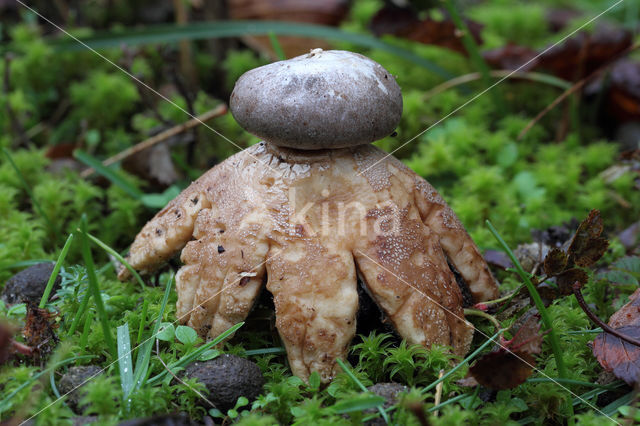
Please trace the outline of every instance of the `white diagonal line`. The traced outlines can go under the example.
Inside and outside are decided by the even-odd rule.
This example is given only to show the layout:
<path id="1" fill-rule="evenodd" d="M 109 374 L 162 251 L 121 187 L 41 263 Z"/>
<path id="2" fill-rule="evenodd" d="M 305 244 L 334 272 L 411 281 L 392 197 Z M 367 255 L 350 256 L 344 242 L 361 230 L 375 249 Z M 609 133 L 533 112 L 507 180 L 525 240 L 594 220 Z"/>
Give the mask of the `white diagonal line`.
<path id="1" fill-rule="evenodd" d="M 620 426 L 621 424 L 603 412 L 598 408 L 580 396 L 576 394 L 553 378 L 548 375 L 513 352 L 507 347 L 498 342 L 495 343 L 525 364 L 551 381 L 590 407 Z M 417 292 L 421 295 L 441 308 L 451 315 L 466 323 L 466 318 L 461 317 L 434 299 L 406 281 L 392 271 L 382 265 L 360 250 L 358 250 L 358 253 L 365 257 L 370 261 L 376 265 L 389 273 L 406 285 Z M 473 327 L 476 331 L 489 340 L 491 337 L 474 326 Z"/>
<path id="2" fill-rule="evenodd" d="M 204 122 L 179 105 L 132 74 L 125 69 L 108 58 L 49 19 L 47 18 L 31 7 L 27 5 L 21 0 L 16 0 L 20 5 L 29 10 L 66 35 L 113 66 L 126 75 L 173 106 L 186 114 L 191 118 L 196 120 L 204 127 L 211 131 L 238 149 L 242 151 L 244 148 L 234 142 L 215 129 Z M 278 173 L 268 164 L 264 161 L 256 157 L 248 151 L 248 153 L 251 157 L 257 161 L 263 164 L 274 172 Z"/>
<path id="3" fill-rule="evenodd" d="M 554 48 L 576 33 L 602 16 L 620 4 L 624 2 L 624 0 L 619 0 L 605 10 L 584 23 L 573 31 L 542 51 L 537 55 L 518 67 L 496 82 L 471 98 L 422 131 L 387 154 L 382 158 L 371 165 L 364 170 L 359 172 L 358 175 L 362 175 L 369 170 L 405 146 L 433 128 L 477 99 L 521 70 L 533 61 Z"/>

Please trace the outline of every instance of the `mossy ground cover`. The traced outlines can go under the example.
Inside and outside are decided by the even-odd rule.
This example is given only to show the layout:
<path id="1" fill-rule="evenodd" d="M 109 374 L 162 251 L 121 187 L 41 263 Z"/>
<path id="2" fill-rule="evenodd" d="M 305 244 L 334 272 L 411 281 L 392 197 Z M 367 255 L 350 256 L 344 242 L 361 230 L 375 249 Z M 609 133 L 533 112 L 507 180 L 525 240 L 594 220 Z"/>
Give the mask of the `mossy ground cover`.
<path id="1" fill-rule="evenodd" d="M 556 362 L 547 339 L 536 359 L 537 368 L 530 380 L 513 389 L 496 392 L 462 386 L 458 381 L 467 375 L 467 363 L 443 380 L 441 406 L 433 416 L 435 389 L 428 386 L 460 362 L 442 348 L 411 347 L 380 330 L 354 340 L 347 370 L 324 388 L 313 377 L 308 385 L 291 375 L 277 335 L 269 326 L 269 311 L 260 307 L 222 348 L 197 352 L 202 342 L 184 328 L 178 333 L 167 324 L 175 320 L 175 290 L 163 304 L 176 262 L 143 285 L 117 281 L 114 257 L 90 241 L 95 268 L 87 264 L 78 230 L 86 219 L 87 232 L 117 252 L 124 254 L 134 235 L 156 211 L 122 187 L 101 179 L 84 179 L 74 170 L 55 171 L 49 148 L 70 143 L 97 158 L 104 159 L 145 138 L 156 128 L 188 120 L 184 113 L 167 102 L 146 99 L 130 78 L 90 51 L 60 51 L 48 44 L 44 28 L 32 13 L 19 9 L 19 17 L 2 27 L 11 60 L 0 61 L 0 75 L 8 76 L 0 96 L 0 121 L 0 179 L 0 284 L 31 262 L 57 259 L 69 233 L 76 235 L 62 268 L 62 285 L 46 308 L 57 313 L 55 331 L 60 340 L 50 358 L 39 364 L 22 355 L 0 367 L 0 421 L 37 415 L 36 424 L 70 424 L 76 415 L 57 395 L 56 379 L 71 365 L 100 365 L 105 371 L 87 384 L 82 413 L 98 416 L 101 424 L 115 424 L 125 419 L 181 411 L 198 420 L 210 413 L 198 403 L 202 385 L 193 381 L 175 382 L 163 365 L 176 365 L 195 353 L 200 360 L 214 357 L 221 351 L 253 359 L 261 369 L 266 381 L 263 394 L 253 403 L 243 404 L 215 420 L 243 424 L 357 424 L 373 413 L 357 409 L 367 402 L 360 387 L 393 380 L 409 387 L 388 418 L 395 424 L 419 424 L 414 407 L 429 411 L 430 424 L 565 423 L 569 405 L 573 406 L 580 424 L 603 424 L 605 417 L 595 410 L 623 395 L 596 384 L 602 370 L 590 349 L 594 328 L 573 297 L 558 298 L 547 308 L 560 341 L 570 380 L 564 389 L 549 379 L 558 377 Z M 532 241 L 532 232 L 586 217 L 591 208 L 600 210 L 612 245 L 597 268 L 602 269 L 626 254 L 614 235 L 640 218 L 640 193 L 631 171 L 606 180 L 603 173 L 616 164 L 621 147 L 588 118 L 592 108 L 586 103 L 578 108 L 580 118 L 560 142 L 554 137 L 558 122 L 566 119 L 566 111 L 556 107 L 521 139 L 517 137 L 530 120 L 562 92 L 541 82 L 504 82 L 495 89 L 508 111 L 501 113 L 492 96 L 482 96 L 403 147 L 404 143 L 456 109 L 483 88 L 481 81 L 426 97 L 429 90 L 446 80 L 390 53 L 338 42 L 335 47 L 358 51 L 383 64 L 396 77 L 404 93 L 404 114 L 397 135 L 376 143 L 397 156 L 441 191 L 481 249 L 500 248 L 484 222 L 490 220 L 511 248 Z M 549 32 L 544 11 L 559 2 L 523 2 L 498 0 L 468 4 L 464 14 L 486 25 L 482 33 L 488 47 L 499 47 L 511 41 L 537 49 L 557 40 L 587 18 L 576 18 L 560 35 Z M 188 100 L 174 85 L 165 92 L 172 101 L 198 115 L 225 101 L 235 80 L 245 71 L 269 61 L 243 46 L 230 50 L 223 60 L 213 63 L 204 44 L 194 42 L 194 62 L 202 87 Z M 170 152 L 183 178 L 174 184 L 180 188 L 237 149 L 202 126 L 191 149 L 177 143 Z M 171 71 L 163 55 L 176 55 L 174 44 L 164 51 L 156 46 L 100 51 L 109 59 L 124 66 L 155 89 L 169 84 Z M 122 369 L 105 333 L 115 340 L 118 328 L 127 323 L 135 363 L 159 320 L 163 325 L 161 338 L 153 344 L 147 379 L 123 397 Z M 635 288 L 611 285 L 604 275 L 591 272 L 585 296 L 601 318 L 607 319 Z M 386 41 L 410 50 L 458 76 L 475 71 L 472 64 L 460 53 L 386 37 Z M 343 29 L 363 33 L 381 1 L 355 1 Z M 226 115 L 208 123 L 242 147 L 258 142 Z M 159 192 L 158 188 L 116 166 L 112 169 L 125 183 L 143 192 Z M 0 304 L 0 315 L 19 327 L 25 322 L 25 307 Z M 609 6 L 605 1 L 569 2 L 589 17 Z M 94 268 L 104 310 L 91 299 L 84 310 L 82 301 L 91 293 L 90 274 Z M 504 293 L 521 285 L 519 277 L 511 272 L 497 272 Z M 491 324 L 478 317 L 469 318 L 487 337 L 496 333 Z M 628 21 L 624 7 L 608 16 L 616 23 Z M 519 314 L 501 321 L 504 328 L 514 322 Z M 615 408 L 604 410 L 616 419 L 622 415 Z M 488 340 L 477 333 L 474 348 Z M 79 36 L 91 33 L 84 27 L 72 31 Z M 96 11 L 95 22 L 107 19 Z M 26 133 L 29 142 L 18 141 Z"/>

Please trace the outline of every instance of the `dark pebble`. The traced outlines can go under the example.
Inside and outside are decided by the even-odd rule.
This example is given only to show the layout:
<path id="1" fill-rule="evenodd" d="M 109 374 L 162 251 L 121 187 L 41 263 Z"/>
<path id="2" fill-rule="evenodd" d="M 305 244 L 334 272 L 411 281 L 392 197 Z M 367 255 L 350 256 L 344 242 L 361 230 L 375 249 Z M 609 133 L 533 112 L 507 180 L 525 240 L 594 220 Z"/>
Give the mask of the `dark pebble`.
<path id="1" fill-rule="evenodd" d="M 264 383 L 264 379 L 258 365 L 246 359 L 233 355 L 224 354 L 216 358 L 203 362 L 195 362 L 186 367 L 184 375 L 190 378 L 195 378 L 203 384 L 209 392 L 207 399 L 213 403 L 220 411 L 225 412 L 234 407 L 238 398 L 244 396 L 251 402 L 261 393 Z M 211 408 L 205 400 L 200 403 L 207 409 Z"/>
<path id="2" fill-rule="evenodd" d="M 101 373 L 102 369 L 98 366 L 90 365 L 88 366 L 82 366 L 70 367 L 68 371 L 61 378 L 58 383 L 58 388 L 61 395 L 70 392 L 67 396 L 67 403 L 72 410 L 77 413 L 81 413 L 86 406 L 80 406 L 80 401 L 87 393 L 83 391 L 82 387 L 87 383 L 95 376 Z M 72 390 L 79 386 L 76 390 Z"/>
<path id="3" fill-rule="evenodd" d="M 8 304 L 26 303 L 31 302 L 35 304 L 39 303 L 48 281 L 54 267 L 54 263 L 47 262 L 34 265 L 16 274 L 7 280 L 0 298 Z M 61 279 L 59 275 L 55 282 L 51 295 L 55 294 L 55 290 L 60 286 Z"/>
<path id="4" fill-rule="evenodd" d="M 376 395 L 381 396 L 386 400 L 382 408 L 387 409 L 398 402 L 398 397 L 400 393 L 408 391 L 409 388 L 399 383 L 387 382 L 377 383 L 367 388 L 371 392 Z M 383 418 L 376 418 L 366 422 L 365 425 L 372 426 L 385 425 Z M 373 414 L 379 411 L 376 409 L 367 409 L 364 413 Z"/>

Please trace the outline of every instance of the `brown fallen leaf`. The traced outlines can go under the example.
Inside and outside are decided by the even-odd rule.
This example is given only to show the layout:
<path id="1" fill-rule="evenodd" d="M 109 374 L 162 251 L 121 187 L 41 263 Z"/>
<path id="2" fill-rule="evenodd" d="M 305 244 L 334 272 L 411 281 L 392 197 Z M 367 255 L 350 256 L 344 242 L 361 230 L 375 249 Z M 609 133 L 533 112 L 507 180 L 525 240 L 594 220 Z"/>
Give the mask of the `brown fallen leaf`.
<path id="1" fill-rule="evenodd" d="M 539 66 L 553 72 L 557 76 L 572 81 L 576 81 L 590 74 L 611 60 L 631 46 L 632 42 L 632 33 L 622 28 L 607 26 L 600 26 L 592 33 L 582 31 L 567 39 L 560 45 L 556 46 L 541 54 L 539 58 Z"/>
<path id="2" fill-rule="evenodd" d="M 587 267 L 592 265 L 603 256 L 609 244 L 605 238 L 601 237 L 603 230 L 603 222 L 599 211 L 594 209 L 590 212 L 588 216 L 579 226 L 568 248 L 569 262 L 569 266 L 576 265 L 580 267 Z"/>
<path id="3" fill-rule="evenodd" d="M 10 329 L 9 325 L 4 323 L 0 323 L 0 365 L 4 364 L 10 359 L 11 355 L 10 349 L 11 345 L 12 336 L 13 334 Z"/>
<path id="4" fill-rule="evenodd" d="M 25 343 L 33 349 L 34 362 L 43 362 L 52 352 L 59 340 L 55 332 L 58 325 L 55 320 L 55 314 L 45 309 L 38 308 L 37 305 L 29 303 L 27 306 L 27 311 L 25 323 L 22 333 L 25 339 Z"/>
<path id="5" fill-rule="evenodd" d="M 389 34 L 425 44 L 437 45 L 467 55 L 467 52 L 462 41 L 462 34 L 451 19 L 446 17 L 442 20 L 436 20 L 430 17 L 419 19 L 416 13 L 410 9 L 388 4 L 376 13 L 370 24 L 372 32 L 378 36 L 385 34 Z M 473 38 L 478 45 L 483 43 L 480 35 L 483 25 L 471 20 L 465 19 L 466 24 Z"/>
<path id="6" fill-rule="evenodd" d="M 580 12 L 572 9 L 562 8 L 552 8 L 547 10 L 545 14 L 546 20 L 551 31 L 555 33 L 563 29 L 569 24 L 571 20 L 579 16 L 582 16 Z"/>
<path id="7" fill-rule="evenodd" d="M 472 377 L 481 385 L 494 390 L 502 390 L 514 388 L 524 382 L 532 373 L 535 362 L 534 354 L 540 354 L 543 336 L 540 332 L 540 327 L 538 315 L 530 315 L 518 329 L 511 340 L 505 342 L 497 349 L 481 357 L 469 370 Z"/>
<path id="8" fill-rule="evenodd" d="M 496 69 L 507 70 L 514 70 L 518 69 L 523 72 L 530 71 L 538 65 L 538 61 L 536 57 L 537 53 L 536 51 L 527 47 L 516 45 L 512 43 L 508 43 L 507 45 L 486 51 L 482 55 L 488 65 Z"/>
<path id="9" fill-rule="evenodd" d="M 640 347 L 630 343 L 608 333 L 600 333 L 593 342 L 593 351 L 594 355 L 605 370 L 609 371 L 632 386 L 639 382 L 640 376 Z M 620 333 L 640 341 L 640 288 L 630 296 L 630 301 L 610 317 L 608 325 Z"/>
<path id="10" fill-rule="evenodd" d="M 313 0 L 228 0 L 227 5 L 229 16 L 235 20 L 272 20 L 294 22 L 300 22 L 331 26 L 337 26 L 347 15 L 350 5 L 349 0 L 325 0 L 321 1 Z M 331 47 L 326 41 L 315 38 L 288 36 L 278 36 L 278 40 L 285 54 L 289 58 L 308 53 L 310 49 L 315 48 L 327 49 Z M 246 36 L 242 39 L 250 46 L 275 58 L 276 56 L 268 36 Z"/>
<path id="11" fill-rule="evenodd" d="M 615 117 L 619 122 L 636 121 L 640 120 L 640 62 L 629 60 L 619 60 L 612 68 L 609 76 L 610 80 L 610 87 L 608 93 L 607 104 L 610 114 Z"/>
<path id="12" fill-rule="evenodd" d="M 560 295 L 566 296 L 573 293 L 573 285 L 578 281 L 583 287 L 588 281 L 588 276 L 586 272 L 581 269 L 577 268 L 572 268 L 566 270 L 557 276 L 556 281 Z"/>
<path id="13" fill-rule="evenodd" d="M 565 252 L 558 248 L 553 248 L 547 255 L 544 260 L 544 269 L 545 273 L 549 276 L 553 276 L 558 274 L 565 270 L 568 262 L 568 257 Z"/>

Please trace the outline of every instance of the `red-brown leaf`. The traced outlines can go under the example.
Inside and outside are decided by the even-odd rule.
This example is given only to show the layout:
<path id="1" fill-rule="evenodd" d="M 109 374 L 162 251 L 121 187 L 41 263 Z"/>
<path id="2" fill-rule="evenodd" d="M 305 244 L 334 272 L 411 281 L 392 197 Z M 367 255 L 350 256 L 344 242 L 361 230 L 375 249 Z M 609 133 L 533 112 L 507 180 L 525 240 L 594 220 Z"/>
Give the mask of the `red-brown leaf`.
<path id="1" fill-rule="evenodd" d="M 584 286 L 588 281 L 588 277 L 587 273 L 580 269 L 576 268 L 572 268 L 565 271 L 557 277 L 557 283 L 558 289 L 560 294 L 565 296 L 573 293 L 573 286 L 577 281 Z"/>
<path id="2" fill-rule="evenodd" d="M 486 62 L 492 67 L 498 69 L 512 70 L 519 69 L 519 71 L 528 71 L 534 68 L 538 63 L 537 59 L 535 59 L 537 52 L 527 47 L 517 45 L 510 43 L 505 46 L 493 49 L 483 52 L 483 56 Z"/>
<path id="3" fill-rule="evenodd" d="M 530 354 L 539 354 L 541 351 L 543 336 L 540 332 L 540 324 L 538 315 L 530 315 L 519 328 L 510 342 L 508 346 L 509 348 Z"/>
<path id="4" fill-rule="evenodd" d="M 6 363 L 9 359 L 11 355 L 10 350 L 11 345 L 10 344 L 12 337 L 12 333 L 9 325 L 4 323 L 0 323 L 0 365 Z"/>
<path id="5" fill-rule="evenodd" d="M 540 353 L 543 337 L 540 333 L 539 319 L 537 315 L 530 315 L 522 324 L 511 339 L 499 348 L 481 357 L 469 370 L 472 377 L 476 379 L 478 383 L 490 389 L 501 390 L 514 388 L 524 382 L 532 373 L 535 362 L 533 355 Z"/>
<path id="6" fill-rule="evenodd" d="M 58 342 L 58 338 L 54 330 L 59 326 L 55 320 L 55 314 L 50 313 L 47 309 L 39 309 L 36 305 L 28 304 L 25 325 L 23 329 L 23 334 L 26 344 L 34 349 L 34 355 L 41 361 L 47 358 Z"/>
<path id="7" fill-rule="evenodd" d="M 600 27 L 594 33 L 580 32 L 568 39 L 560 45 L 548 50 L 540 56 L 539 61 L 541 67 L 550 70 L 556 75 L 567 80 L 575 81 L 591 73 L 603 65 L 609 62 L 626 49 L 631 46 L 632 36 L 630 32 L 622 28 L 606 27 Z"/>
<path id="8" fill-rule="evenodd" d="M 466 55 L 466 50 L 462 42 L 462 35 L 452 20 L 448 18 L 441 20 L 436 20 L 429 17 L 421 20 L 416 18 L 414 13 L 410 10 L 390 5 L 383 8 L 372 18 L 371 25 L 372 32 L 377 35 L 390 34 L 422 43 L 435 45 L 459 52 Z M 480 33 L 483 26 L 475 21 L 464 20 L 471 34 L 477 44 L 482 44 Z"/>
<path id="9" fill-rule="evenodd" d="M 481 385 L 494 390 L 503 390 L 513 388 L 523 383 L 532 373 L 535 362 L 533 356 L 525 352 L 509 352 L 501 350 L 486 354 L 473 365 L 469 370 L 472 375 Z"/>
<path id="10" fill-rule="evenodd" d="M 584 221 L 579 226 L 576 233 L 572 239 L 568 250 L 569 256 L 569 262 L 575 263 L 577 266 L 586 267 L 593 265 L 596 261 L 600 259 L 605 252 L 608 246 L 608 241 L 600 236 L 603 230 L 603 223 L 599 210 L 592 210 Z"/>
<path id="11" fill-rule="evenodd" d="M 617 377 L 623 380 L 632 386 L 638 382 L 640 377 L 640 347 L 634 345 L 608 333 L 602 333 L 596 337 L 593 343 L 593 353 L 599 362 L 605 370 L 610 371 Z M 640 341 L 640 288 L 630 296 L 630 301 L 626 304 L 618 311 L 611 316 L 608 324 L 622 334 Z"/>
<path id="12" fill-rule="evenodd" d="M 544 270 L 547 276 L 554 276 L 560 274 L 566 268 L 568 261 L 568 257 L 565 252 L 558 248 L 553 248 L 547 255 L 544 260 Z"/>

